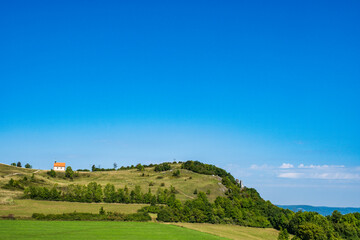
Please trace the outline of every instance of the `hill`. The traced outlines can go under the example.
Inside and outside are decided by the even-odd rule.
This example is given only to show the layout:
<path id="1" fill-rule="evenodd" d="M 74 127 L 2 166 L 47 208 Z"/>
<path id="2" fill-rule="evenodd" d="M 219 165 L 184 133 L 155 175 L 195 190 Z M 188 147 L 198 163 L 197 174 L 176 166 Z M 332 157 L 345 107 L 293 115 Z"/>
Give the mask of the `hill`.
<path id="1" fill-rule="evenodd" d="M 183 201 L 195 198 L 194 190 L 206 192 L 210 192 L 208 195 L 209 200 L 212 201 L 218 196 L 224 196 L 226 189 L 218 176 L 206 175 L 193 172 L 185 169 L 181 169 L 181 164 L 171 164 L 172 169 L 169 171 L 155 172 L 154 167 L 144 168 L 143 172 L 135 169 L 111 171 L 81 172 L 77 172 L 77 176 L 72 179 L 65 179 L 63 173 L 58 173 L 58 177 L 52 178 L 47 174 L 48 170 L 40 170 L 20 168 L 4 164 L 0 164 L 0 200 L 6 198 L 17 198 L 24 192 L 20 190 L 14 190 L 10 191 L 2 188 L 12 178 L 16 180 L 20 180 L 26 177 L 30 179 L 34 173 L 36 181 L 32 183 L 33 185 L 51 187 L 57 184 L 61 189 L 71 184 L 87 185 L 91 182 L 96 182 L 104 186 L 109 183 L 113 184 L 117 188 L 124 188 L 126 185 L 130 190 L 137 185 L 141 187 L 142 191 L 148 191 L 149 188 L 154 193 L 160 188 L 168 188 L 172 185 L 176 190 L 175 195 L 177 199 Z M 180 170 L 180 177 L 173 177 L 173 171 Z"/>
<path id="2" fill-rule="evenodd" d="M 267 228 L 273 228 L 280 230 L 280 234 L 285 240 L 288 233 L 296 235 L 294 239 L 360 239 L 360 213 L 352 213 L 342 215 L 339 211 L 334 211 L 331 216 L 325 217 L 315 212 L 294 212 L 274 205 L 270 202 L 263 199 L 255 189 L 243 187 L 231 174 L 218 167 L 196 161 L 188 161 L 184 163 L 165 163 L 156 165 L 121 168 L 123 170 L 99 169 L 93 167 L 93 172 L 73 172 L 69 169 L 64 173 L 25 169 L 4 165 L 0 165 L 0 185 L 2 189 L 0 193 L 2 208 L 9 210 L 13 204 L 18 205 L 12 210 L 19 210 L 21 204 L 27 204 L 31 208 L 36 205 L 43 211 L 46 207 L 46 201 L 37 202 L 33 200 L 16 200 L 20 198 L 28 198 L 38 200 L 50 200 L 54 208 L 62 206 L 65 212 L 70 210 L 70 205 L 66 202 L 79 202 L 79 208 L 87 209 L 85 213 L 77 212 L 63 214 L 55 213 L 51 210 L 34 214 L 33 218 L 39 220 L 65 220 L 128 221 L 154 221 L 174 223 L 180 223 L 184 226 L 207 232 L 228 232 L 225 227 L 205 225 L 188 225 L 186 224 L 203 223 L 237 225 L 248 227 Z M 237 228 L 239 235 L 250 236 L 252 231 L 247 231 L 243 234 L 241 228 Z M 128 212 L 138 212 L 126 214 L 120 212 L 126 209 L 122 203 L 126 203 Z M 275 236 L 264 233 L 269 240 Z M 95 207 L 103 207 L 97 213 Z M 148 204 L 143 207 L 138 204 Z"/>

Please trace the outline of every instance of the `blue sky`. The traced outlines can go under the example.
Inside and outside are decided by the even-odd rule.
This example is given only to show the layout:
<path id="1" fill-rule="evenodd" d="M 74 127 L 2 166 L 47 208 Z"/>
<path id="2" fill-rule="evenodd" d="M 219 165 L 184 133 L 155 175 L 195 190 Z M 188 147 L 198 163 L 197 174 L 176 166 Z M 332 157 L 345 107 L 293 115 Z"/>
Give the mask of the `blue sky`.
<path id="1" fill-rule="evenodd" d="M 360 58 L 359 3 L 355 1 L 270 1 L 178 1 L 130 1 L 64 1 L 58 2 L 36 1 L 1 2 L 0 11 L 0 162 L 9 164 L 16 161 L 29 162 L 36 168 L 49 169 L 54 160 L 63 161 L 75 168 L 88 168 L 93 164 L 109 167 L 115 162 L 119 165 L 193 159 L 223 167 L 250 187 L 255 187 L 264 198 L 278 204 L 303 204 L 359 207 L 360 191 Z"/>

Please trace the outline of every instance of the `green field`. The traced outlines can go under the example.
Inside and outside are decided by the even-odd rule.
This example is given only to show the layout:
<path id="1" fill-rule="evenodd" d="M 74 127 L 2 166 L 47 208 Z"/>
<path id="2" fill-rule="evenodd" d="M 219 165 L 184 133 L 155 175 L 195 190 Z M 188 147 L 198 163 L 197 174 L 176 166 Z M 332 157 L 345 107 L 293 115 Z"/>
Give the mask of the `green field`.
<path id="1" fill-rule="evenodd" d="M 0 238 L 3 240 L 10 240 L 35 239 L 39 240 L 44 239 L 60 240 L 65 239 L 69 240 L 74 239 L 79 239 L 96 240 L 100 239 L 104 240 L 111 239 L 120 239 L 124 240 L 129 239 L 140 239 L 189 240 L 205 240 L 226 239 L 214 235 L 172 225 L 155 223 L 121 222 L 98 222 L 52 221 L 22 221 L 0 220 Z"/>
<path id="2" fill-rule="evenodd" d="M 122 213 L 135 213 L 139 209 L 148 205 L 146 204 L 130 204 L 108 203 L 88 203 L 68 202 L 46 201 L 35 200 L 25 199 L 19 200 L 14 200 L 14 203 L 10 205 L 0 205 L 0 216 L 5 216 L 9 214 L 13 214 L 17 217 L 30 217 L 34 212 L 38 213 L 51 214 L 57 214 L 68 213 L 76 211 L 78 212 L 97 213 L 99 212 L 100 207 L 103 207 L 105 211 L 117 212 Z"/>

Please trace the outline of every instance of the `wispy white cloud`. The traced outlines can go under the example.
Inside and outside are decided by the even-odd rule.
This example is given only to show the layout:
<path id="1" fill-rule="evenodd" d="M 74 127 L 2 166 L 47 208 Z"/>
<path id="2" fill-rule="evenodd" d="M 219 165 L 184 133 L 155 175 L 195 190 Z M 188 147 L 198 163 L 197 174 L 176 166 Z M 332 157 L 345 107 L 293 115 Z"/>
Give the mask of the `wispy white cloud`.
<path id="1" fill-rule="evenodd" d="M 281 172 L 277 173 L 277 177 L 281 178 L 302 179 L 314 179 L 335 180 L 360 180 L 360 171 L 356 168 L 350 168 L 343 165 L 316 165 L 312 164 L 308 165 L 301 164 L 296 168 L 290 169 L 282 168 Z"/>
<path id="2" fill-rule="evenodd" d="M 267 165 L 268 164 L 258 165 L 254 164 L 250 166 L 250 169 L 255 170 L 261 170 L 273 168 Z"/>
<path id="3" fill-rule="evenodd" d="M 290 163 L 283 163 L 281 166 L 277 167 L 272 166 L 264 164 L 265 165 L 251 165 L 250 170 L 261 171 L 265 175 L 271 176 L 275 176 L 279 178 L 298 179 L 308 179 L 331 180 L 339 180 L 360 181 L 360 167 L 347 167 L 343 165 L 329 165 L 325 164 L 323 165 L 311 164 L 307 165 L 301 164 L 296 167 Z"/>
<path id="4" fill-rule="evenodd" d="M 289 163 L 284 163 L 278 168 L 285 169 L 294 168 L 294 165 L 293 165 Z"/>
<path id="5" fill-rule="evenodd" d="M 343 168 L 346 166 L 342 165 L 312 165 L 314 164 L 308 165 L 301 164 L 297 166 L 299 167 L 297 168 L 302 168 L 307 169 L 305 168 L 312 169 L 323 169 L 338 168 Z"/>
<path id="6" fill-rule="evenodd" d="M 295 179 L 300 178 L 302 177 L 302 173 L 290 172 L 286 173 L 282 173 L 278 174 L 278 177 L 283 178 L 290 178 Z"/>

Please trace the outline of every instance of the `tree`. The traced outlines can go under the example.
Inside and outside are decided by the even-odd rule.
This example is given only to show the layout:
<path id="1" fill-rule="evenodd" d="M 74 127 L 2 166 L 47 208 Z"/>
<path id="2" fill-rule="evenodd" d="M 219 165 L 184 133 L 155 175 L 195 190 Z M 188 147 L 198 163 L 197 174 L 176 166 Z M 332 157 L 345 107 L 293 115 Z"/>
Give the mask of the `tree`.
<path id="1" fill-rule="evenodd" d="M 281 227 L 278 237 L 278 240 L 289 240 L 289 234 L 287 230 L 286 229 L 282 229 Z"/>
<path id="2" fill-rule="evenodd" d="M 109 183 L 105 186 L 104 191 L 104 201 L 110 203 L 111 203 L 115 202 L 116 198 L 116 194 L 114 185 Z"/>
<path id="3" fill-rule="evenodd" d="M 139 171 L 143 171 L 144 170 L 144 166 L 139 163 L 139 164 L 136 165 L 137 170 Z"/>
<path id="4" fill-rule="evenodd" d="M 20 160 L 17 164 L 17 167 L 22 167 Z"/>
<path id="5" fill-rule="evenodd" d="M 11 166 L 16 166 L 16 163 L 11 163 Z"/>
<path id="6" fill-rule="evenodd" d="M 49 175 L 49 176 L 54 178 L 55 176 L 56 178 L 56 173 L 52 168 L 51 170 L 46 173 Z"/>
<path id="7" fill-rule="evenodd" d="M 68 178 L 73 179 L 74 173 L 71 167 L 69 165 L 66 169 L 65 173 L 65 177 Z"/>
<path id="8" fill-rule="evenodd" d="M 96 171 L 96 166 L 94 165 L 92 165 L 92 172 Z"/>
<path id="9" fill-rule="evenodd" d="M 99 211 L 100 216 L 101 215 L 104 215 L 105 213 L 105 211 L 102 206 Z"/>
<path id="10" fill-rule="evenodd" d="M 116 171 L 118 165 L 116 164 L 118 163 L 113 163 L 113 167 Z"/>
<path id="11" fill-rule="evenodd" d="M 32 167 L 28 162 L 25 166 L 25 168 L 27 168 L 31 169 Z"/>

